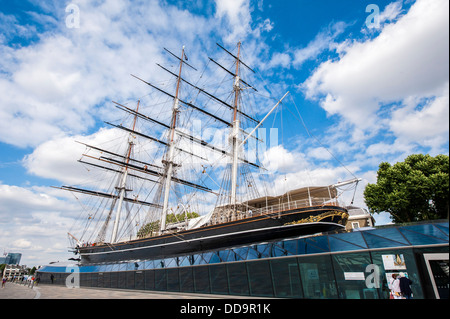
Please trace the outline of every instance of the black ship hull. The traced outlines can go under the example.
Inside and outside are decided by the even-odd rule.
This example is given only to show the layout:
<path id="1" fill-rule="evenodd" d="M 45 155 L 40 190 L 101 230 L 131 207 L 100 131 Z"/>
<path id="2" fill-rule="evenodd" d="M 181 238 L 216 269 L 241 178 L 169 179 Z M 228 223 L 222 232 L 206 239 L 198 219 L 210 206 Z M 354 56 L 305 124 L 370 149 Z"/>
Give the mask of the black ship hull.
<path id="1" fill-rule="evenodd" d="M 77 249 L 80 254 L 82 264 L 116 262 L 130 260 L 153 259 L 161 258 L 204 251 L 249 244 L 257 242 L 300 236 L 343 229 L 348 216 L 346 209 L 338 206 L 327 205 L 323 206 L 309 207 L 265 214 L 244 219 L 172 233 L 164 234 L 159 236 L 119 243 L 85 247 L 81 247 Z"/>

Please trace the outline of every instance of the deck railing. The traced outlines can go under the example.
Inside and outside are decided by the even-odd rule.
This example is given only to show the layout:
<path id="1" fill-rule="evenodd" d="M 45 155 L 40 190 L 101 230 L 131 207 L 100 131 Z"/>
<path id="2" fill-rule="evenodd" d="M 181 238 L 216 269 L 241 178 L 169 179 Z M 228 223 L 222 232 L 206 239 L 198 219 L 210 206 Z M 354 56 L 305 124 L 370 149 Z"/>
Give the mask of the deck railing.
<path id="1" fill-rule="evenodd" d="M 228 220 L 215 221 L 217 222 L 232 221 L 256 216 L 272 214 L 278 212 L 280 216 L 282 211 L 308 207 L 315 206 L 321 206 L 332 205 L 342 207 L 345 205 L 340 201 L 336 199 L 325 198 L 321 198 L 313 197 L 315 198 L 306 199 L 291 201 L 259 208 L 253 208 L 249 206 L 245 209 L 241 211 L 238 210 L 234 215 L 233 213 Z"/>

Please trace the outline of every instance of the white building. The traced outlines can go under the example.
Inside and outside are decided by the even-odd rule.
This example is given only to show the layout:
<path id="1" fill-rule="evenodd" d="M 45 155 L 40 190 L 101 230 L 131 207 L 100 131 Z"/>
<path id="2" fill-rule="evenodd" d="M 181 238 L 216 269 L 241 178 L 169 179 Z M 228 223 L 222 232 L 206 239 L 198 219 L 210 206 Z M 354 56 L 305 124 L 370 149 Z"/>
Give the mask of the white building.
<path id="1" fill-rule="evenodd" d="M 3 277 L 6 277 L 8 281 L 10 281 L 14 279 L 17 280 L 21 280 L 25 277 L 24 276 L 28 274 L 28 270 L 26 266 L 16 265 L 6 265 L 6 266 L 3 273 Z"/>
<path id="2" fill-rule="evenodd" d="M 349 216 L 346 226 L 346 229 L 349 230 L 356 229 L 364 227 L 374 227 L 375 225 L 375 221 L 373 217 L 366 209 L 358 207 L 352 206 L 348 206 L 347 208 Z"/>

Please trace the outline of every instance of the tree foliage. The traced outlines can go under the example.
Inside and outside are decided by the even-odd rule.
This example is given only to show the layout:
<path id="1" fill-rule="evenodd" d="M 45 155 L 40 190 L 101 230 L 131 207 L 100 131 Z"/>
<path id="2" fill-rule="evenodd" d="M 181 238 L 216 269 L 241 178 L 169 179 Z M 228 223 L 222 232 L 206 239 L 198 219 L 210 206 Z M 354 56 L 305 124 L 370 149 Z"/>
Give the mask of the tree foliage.
<path id="1" fill-rule="evenodd" d="M 150 236 L 154 233 L 158 232 L 160 227 L 160 220 L 148 223 L 140 228 L 137 234 L 138 238 L 144 238 Z M 184 212 L 177 214 L 173 213 L 167 214 L 166 219 L 166 224 L 173 223 L 181 222 L 185 220 L 185 219 L 187 215 L 187 219 L 190 219 L 199 217 L 200 215 L 194 212 L 189 212 L 186 214 Z"/>
<path id="2" fill-rule="evenodd" d="M 371 213 L 389 212 L 392 219 L 395 223 L 437 219 L 443 219 L 448 218 L 449 206 L 449 157 L 446 155 L 438 155 L 432 158 L 430 155 L 414 154 L 407 157 L 404 162 L 399 162 L 393 165 L 384 162 L 379 165 L 379 169 L 377 173 L 377 184 L 367 184 L 364 193 L 365 201 Z"/>

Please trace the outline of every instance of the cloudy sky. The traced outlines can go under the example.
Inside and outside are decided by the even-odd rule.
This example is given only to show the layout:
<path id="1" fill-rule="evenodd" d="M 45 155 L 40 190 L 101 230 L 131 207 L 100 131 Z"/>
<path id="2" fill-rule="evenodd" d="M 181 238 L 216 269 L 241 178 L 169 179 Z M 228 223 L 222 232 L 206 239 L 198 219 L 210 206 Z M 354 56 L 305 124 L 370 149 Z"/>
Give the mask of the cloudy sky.
<path id="1" fill-rule="evenodd" d="M 102 121 L 111 117 L 111 101 L 128 101 L 147 94 L 149 90 L 129 75 L 138 74 L 149 80 L 157 81 L 163 71 L 154 63 L 173 64 L 163 48 L 178 52 L 184 44 L 191 64 L 205 65 L 208 57 L 217 55 L 216 41 L 235 52 L 237 41 L 242 41 L 244 59 L 253 67 L 264 88 L 260 90 L 275 100 L 290 90 L 290 96 L 268 121 L 278 129 L 278 145 L 268 148 L 263 161 L 272 172 L 273 189 L 279 192 L 306 185 L 327 185 L 356 176 L 363 179 L 357 190 L 355 204 L 364 207 L 362 192 L 366 184 L 375 182 L 378 165 L 383 161 L 394 163 L 413 153 L 449 154 L 449 0 L 348 0 L 332 1 L 282 0 L 192 0 L 188 1 L 162 0 L 131 1 L 123 0 L 74 1 L 0 0 L 0 231 L 0 250 L 23 253 L 22 263 L 33 266 L 67 258 L 67 233 L 80 209 L 75 198 L 49 187 L 76 183 L 85 172 L 76 162 L 85 148 L 73 142 L 79 140 L 95 142 L 103 140 L 111 133 Z M 390 222 L 387 215 L 376 215 L 378 224 Z M 260 107 L 267 111 L 274 104 Z"/>

